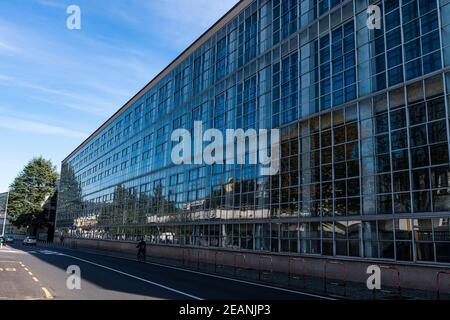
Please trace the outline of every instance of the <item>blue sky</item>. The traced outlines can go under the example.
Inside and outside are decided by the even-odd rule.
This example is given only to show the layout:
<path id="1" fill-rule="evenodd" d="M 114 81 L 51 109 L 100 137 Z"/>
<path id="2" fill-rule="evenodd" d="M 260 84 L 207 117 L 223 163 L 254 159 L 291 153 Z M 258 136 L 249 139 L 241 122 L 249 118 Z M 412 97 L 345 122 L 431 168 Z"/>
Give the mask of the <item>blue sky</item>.
<path id="1" fill-rule="evenodd" d="M 89 135 L 144 86 L 190 44 L 234 5 L 236 0 L 42 0 L 0 0 L 0 192 L 6 190 L 14 178 L 31 158 L 41 155 L 53 161 L 59 167 L 61 161 Z M 74 4 L 81 8 L 82 30 L 67 30 L 67 7 Z"/>

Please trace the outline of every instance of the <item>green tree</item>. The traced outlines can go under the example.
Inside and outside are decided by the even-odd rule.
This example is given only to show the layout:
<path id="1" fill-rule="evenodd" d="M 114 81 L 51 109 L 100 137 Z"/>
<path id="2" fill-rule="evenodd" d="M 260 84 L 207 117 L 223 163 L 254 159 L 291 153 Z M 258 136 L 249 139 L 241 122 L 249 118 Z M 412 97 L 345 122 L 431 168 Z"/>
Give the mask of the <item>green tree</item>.
<path id="1" fill-rule="evenodd" d="M 8 210 L 13 224 L 19 228 L 26 227 L 30 228 L 35 235 L 38 228 L 47 225 L 45 214 L 45 203 L 55 194 L 58 175 L 55 167 L 52 162 L 41 157 L 33 159 L 25 166 L 23 170 L 15 179 L 10 188 L 10 198 Z"/>

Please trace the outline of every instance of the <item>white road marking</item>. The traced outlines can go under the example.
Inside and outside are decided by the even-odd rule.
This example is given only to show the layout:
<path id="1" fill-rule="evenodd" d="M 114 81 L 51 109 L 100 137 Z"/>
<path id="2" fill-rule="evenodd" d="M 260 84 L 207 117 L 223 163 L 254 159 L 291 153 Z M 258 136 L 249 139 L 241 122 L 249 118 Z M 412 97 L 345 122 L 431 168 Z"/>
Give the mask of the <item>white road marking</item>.
<path id="1" fill-rule="evenodd" d="M 43 287 L 40 289 L 42 289 L 45 295 L 46 299 L 53 299 L 53 296 L 52 295 L 47 288 Z"/>
<path id="2" fill-rule="evenodd" d="M 31 278 L 34 280 L 32 281 L 39 282 L 39 280 L 35 277 Z"/>
<path id="3" fill-rule="evenodd" d="M 145 262 L 147 264 L 175 270 L 182 271 L 195 274 L 198 274 L 210 277 L 215 278 L 241 283 L 252 285 L 257 287 L 261 287 L 286 292 L 302 295 L 325 300 L 336 301 L 337 299 L 330 297 L 298 291 L 283 288 L 251 282 L 249 281 L 231 278 L 223 276 L 210 274 L 181 268 L 165 265 L 157 263 Z M 135 261 L 137 260 L 122 257 L 112 256 L 103 254 L 89 253 L 91 254 L 109 257 L 111 258 L 122 259 L 130 261 Z M 80 259 L 72 256 L 66 255 L 73 258 Z"/>
<path id="4" fill-rule="evenodd" d="M 297 291 L 273 286 L 250 282 L 248 281 L 230 278 L 222 276 L 204 273 L 202 272 L 196 271 L 175 267 L 154 263 L 147 262 L 147 264 L 153 265 L 166 268 L 202 275 L 210 277 L 222 279 L 242 283 L 249 284 L 255 286 L 267 288 L 302 295 L 318 298 L 326 300 L 336 301 L 337 299 L 329 297 Z M 128 259 L 127 260 L 134 261 L 136 260 Z"/>
<path id="5" fill-rule="evenodd" d="M 146 264 L 153 265 L 170 269 L 182 271 L 206 276 L 215 278 L 227 280 L 235 282 L 249 284 L 255 286 L 267 288 L 287 292 L 318 298 L 326 300 L 336 301 L 336 299 L 329 297 L 297 291 L 263 284 L 251 282 L 249 281 L 236 279 L 223 276 L 210 274 L 186 269 L 170 266 L 157 263 L 146 262 Z M 125 258 L 121 258 L 131 261 L 135 261 L 136 260 Z M 112 257 L 111 255 L 107 257 Z"/>
<path id="6" fill-rule="evenodd" d="M 25 254 L 28 252 L 24 252 L 15 250 L 0 250 L 0 253 L 5 254 Z"/>
<path id="7" fill-rule="evenodd" d="M 189 297 L 196 300 L 204 300 L 204 299 L 175 289 L 155 282 L 132 275 L 122 271 L 118 270 L 102 265 L 83 259 L 69 255 L 65 254 L 60 254 L 62 255 L 80 261 L 111 271 L 142 281 L 150 284 L 167 290 L 173 292 Z"/>
<path id="8" fill-rule="evenodd" d="M 46 250 L 40 250 L 38 253 L 46 255 L 56 255 L 61 256 L 63 255 L 62 253 Z"/>

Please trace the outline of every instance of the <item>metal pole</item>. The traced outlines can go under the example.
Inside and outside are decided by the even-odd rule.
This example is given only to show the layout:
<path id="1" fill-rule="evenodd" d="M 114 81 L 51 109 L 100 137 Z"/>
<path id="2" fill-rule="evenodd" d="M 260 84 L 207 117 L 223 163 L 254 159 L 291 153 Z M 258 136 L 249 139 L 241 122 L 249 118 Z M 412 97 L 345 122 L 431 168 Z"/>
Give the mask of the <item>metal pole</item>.
<path id="1" fill-rule="evenodd" d="M 4 240 L 6 227 L 7 215 L 8 204 L 9 198 L 9 190 L 7 193 L 6 200 L 4 216 L 3 226 L 2 231 L 2 240 Z M 3 241 L 1 241 L 0 246 L 1 249 L 3 246 Z"/>

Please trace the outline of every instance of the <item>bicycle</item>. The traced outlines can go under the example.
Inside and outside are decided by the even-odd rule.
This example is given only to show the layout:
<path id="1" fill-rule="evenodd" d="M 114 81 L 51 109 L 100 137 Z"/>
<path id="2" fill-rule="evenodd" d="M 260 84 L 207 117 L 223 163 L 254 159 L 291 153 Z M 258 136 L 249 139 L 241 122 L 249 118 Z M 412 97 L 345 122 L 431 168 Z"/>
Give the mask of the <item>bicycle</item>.
<path id="1" fill-rule="evenodd" d="M 140 250 L 138 251 L 137 260 L 140 262 L 146 262 L 146 255 L 145 251 Z"/>

